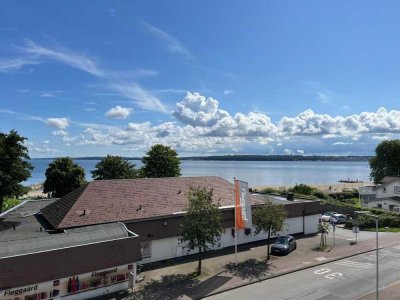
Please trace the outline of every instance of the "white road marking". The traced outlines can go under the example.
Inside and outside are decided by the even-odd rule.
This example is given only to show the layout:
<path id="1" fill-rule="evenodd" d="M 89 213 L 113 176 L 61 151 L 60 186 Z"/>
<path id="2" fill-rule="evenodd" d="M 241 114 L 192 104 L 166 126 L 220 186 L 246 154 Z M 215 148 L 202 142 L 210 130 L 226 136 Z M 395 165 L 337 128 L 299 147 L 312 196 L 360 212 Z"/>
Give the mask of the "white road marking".
<path id="1" fill-rule="evenodd" d="M 328 259 L 324 257 L 318 257 L 314 259 L 318 261 L 324 261 Z"/>
<path id="2" fill-rule="evenodd" d="M 354 267 L 361 268 L 371 268 L 375 265 L 374 264 L 367 262 L 365 263 L 352 261 L 348 260 L 343 261 L 336 262 L 333 264 L 344 266 Z"/>

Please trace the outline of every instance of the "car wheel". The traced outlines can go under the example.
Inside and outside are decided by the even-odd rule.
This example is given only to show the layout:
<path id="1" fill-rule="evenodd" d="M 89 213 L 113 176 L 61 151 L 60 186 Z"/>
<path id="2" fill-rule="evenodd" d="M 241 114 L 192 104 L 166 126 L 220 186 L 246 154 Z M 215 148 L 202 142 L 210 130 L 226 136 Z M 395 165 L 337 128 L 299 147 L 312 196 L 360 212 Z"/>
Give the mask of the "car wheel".
<path id="1" fill-rule="evenodd" d="M 292 250 L 296 250 L 297 248 L 297 243 L 294 245 L 294 249 Z"/>

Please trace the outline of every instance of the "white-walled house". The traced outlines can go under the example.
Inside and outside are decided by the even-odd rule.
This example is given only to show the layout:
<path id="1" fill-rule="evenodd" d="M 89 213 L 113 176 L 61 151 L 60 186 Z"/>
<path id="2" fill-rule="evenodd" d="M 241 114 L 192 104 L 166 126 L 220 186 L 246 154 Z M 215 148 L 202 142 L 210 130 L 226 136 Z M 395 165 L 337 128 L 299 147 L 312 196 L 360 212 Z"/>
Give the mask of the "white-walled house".
<path id="1" fill-rule="evenodd" d="M 386 209 L 392 211 L 400 212 L 400 177 L 385 177 L 379 185 L 369 186 L 364 186 L 359 188 L 360 199 L 362 205 L 372 208 L 379 208 Z"/>

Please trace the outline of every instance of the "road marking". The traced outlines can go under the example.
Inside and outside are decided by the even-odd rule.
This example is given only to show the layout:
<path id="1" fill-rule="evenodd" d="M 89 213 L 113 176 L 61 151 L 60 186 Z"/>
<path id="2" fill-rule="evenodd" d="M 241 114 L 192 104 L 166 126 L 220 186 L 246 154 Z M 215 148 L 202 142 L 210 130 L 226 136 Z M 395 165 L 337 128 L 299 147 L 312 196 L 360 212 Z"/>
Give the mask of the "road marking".
<path id="1" fill-rule="evenodd" d="M 338 272 L 332 272 L 332 270 L 327 268 L 324 268 L 314 271 L 314 274 L 321 275 L 324 275 L 324 277 L 327 279 L 338 279 L 338 278 L 343 276 L 343 274 Z M 329 274 L 326 273 L 331 273 Z M 326 275 L 323 274 L 328 274 Z"/>
<path id="2" fill-rule="evenodd" d="M 374 264 L 367 262 L 365 263 L 352 261 L 348 260 L 344 260 L 344 261 L 335 262 L 334 264 L 344 266 L 354 267 L 363 268 L 371 268 L 375 265 Z"/>
<path id="3" fill-rule="evenodd" d="M 400 253 L 396 253 L 385 250 L 382 250 L 382 249 L 378 252 L 383 253 L 387 255 L 390 256 L 400 257 Z"/>
<path id="4" fill-rule="evenodd" d="M 324 257 L 318 257 L 314 259 L 318 261 L 324 261 L 328 259 Z"/>

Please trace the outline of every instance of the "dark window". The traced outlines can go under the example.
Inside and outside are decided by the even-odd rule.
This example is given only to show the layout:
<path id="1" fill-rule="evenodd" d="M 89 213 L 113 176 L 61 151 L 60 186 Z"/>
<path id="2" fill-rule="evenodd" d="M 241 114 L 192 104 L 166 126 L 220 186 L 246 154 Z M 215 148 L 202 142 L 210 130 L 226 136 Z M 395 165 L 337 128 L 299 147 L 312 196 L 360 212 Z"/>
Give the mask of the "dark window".
<path id="1" fill-rule="evenodd" d="M 128 270 L 132 270 L 133 269 L 133 265 L 131 264 L 128 265 Z"/>
<path id="2" fill-rule="evenodd" d="M 59 280 L 54 280 L 53 282 L 53 286 L 59 286 L 60 282 Z"/>

